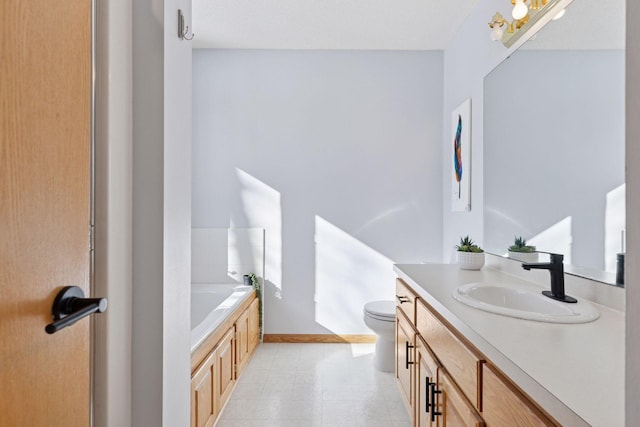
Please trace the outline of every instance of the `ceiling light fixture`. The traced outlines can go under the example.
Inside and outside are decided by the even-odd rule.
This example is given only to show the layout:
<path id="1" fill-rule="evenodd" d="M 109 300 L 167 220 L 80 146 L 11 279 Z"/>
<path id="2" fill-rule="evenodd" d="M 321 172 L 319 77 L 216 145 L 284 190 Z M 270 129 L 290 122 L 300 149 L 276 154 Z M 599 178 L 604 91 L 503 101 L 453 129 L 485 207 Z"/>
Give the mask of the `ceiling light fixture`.
<path id="1" fill-rule="evenodd" d="M 527 16 L 529 9 L 524 0 L 515 0 L 515 5 L 512 11 L 512 17 L 517 20 L 520 20 Z"/>
<path id="2" fill-rule="evenodd" d="M 500 12 L 496 12 L 491 21 L 488 25 L 491 30 L 490 36 L 491 40 L 496 41 L 501 40 L 506 47 L 510 47 L 525 34 L 534 34 L 551 19 L 559 19 L 564 15 L 566 6 L 574 0 L 510 0 L 513 7 L 511 14 L 513 21 L 506 20 Z M 544 17 L 549 14 L 549 18 Z"/>

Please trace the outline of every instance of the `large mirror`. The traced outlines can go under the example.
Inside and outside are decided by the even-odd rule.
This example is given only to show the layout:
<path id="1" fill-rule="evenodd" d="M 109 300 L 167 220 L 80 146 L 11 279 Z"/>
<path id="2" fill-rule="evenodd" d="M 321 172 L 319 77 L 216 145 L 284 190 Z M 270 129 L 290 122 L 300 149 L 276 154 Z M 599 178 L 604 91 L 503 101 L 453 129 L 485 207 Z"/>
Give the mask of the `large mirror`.
<path id="1" fill-rule="evenodd" d="M 484 87 L 484 247 L 488 252 L 507 257 L 516 236 L 522 237 L 539 250 L 565 254 L 565 271 L 615 285 L 619 253 L 624 252 L 625 208 L 624 162 L 625 94 L 625 0 L 574 0 L 561 19 L 551 21 L 532 39 L 485 77 Z"/>

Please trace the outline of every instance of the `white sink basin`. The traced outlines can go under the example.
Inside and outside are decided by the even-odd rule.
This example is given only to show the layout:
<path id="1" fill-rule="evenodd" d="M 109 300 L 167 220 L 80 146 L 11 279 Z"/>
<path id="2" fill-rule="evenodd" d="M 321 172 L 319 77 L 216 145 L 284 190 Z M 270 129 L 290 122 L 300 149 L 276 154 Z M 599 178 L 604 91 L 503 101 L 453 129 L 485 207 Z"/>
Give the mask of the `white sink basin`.
<path id="1" fill-rule="evenodd" d="M 479 283 L 471 283 L 456 288 L 453 292 L 454 299 L 469 306 L 492 313 L 516 318 L 553 323 L 584 323 L 596 320 L 600 314 L 594 306 L 586 301 L 580 300 L 576 303 L 567 303 L 556 301 L 545 296 L 539 291 L 530 290 L 518 285 Z"/>

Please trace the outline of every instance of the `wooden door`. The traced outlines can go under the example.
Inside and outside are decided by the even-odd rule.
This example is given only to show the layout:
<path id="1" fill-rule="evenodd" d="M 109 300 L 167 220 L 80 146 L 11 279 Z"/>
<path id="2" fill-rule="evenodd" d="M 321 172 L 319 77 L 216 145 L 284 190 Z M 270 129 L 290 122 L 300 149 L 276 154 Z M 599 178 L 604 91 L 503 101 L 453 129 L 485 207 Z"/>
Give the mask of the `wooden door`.
<path id="1" fill-rule="evenodd" d="M 0 10 L 0 426 L 46 426 L 85 427 L 90 425 L 89 321 L 85 319 L 53 335 L 46 334 L 44 328 L 51 320 L 52 303 L 59 289 L 68 285 L 80 286 L 89 295 L 90 193 L 91 42 L 91 2 L 87 0 L 46 1 L 42 0 L 1 0 Z"/>

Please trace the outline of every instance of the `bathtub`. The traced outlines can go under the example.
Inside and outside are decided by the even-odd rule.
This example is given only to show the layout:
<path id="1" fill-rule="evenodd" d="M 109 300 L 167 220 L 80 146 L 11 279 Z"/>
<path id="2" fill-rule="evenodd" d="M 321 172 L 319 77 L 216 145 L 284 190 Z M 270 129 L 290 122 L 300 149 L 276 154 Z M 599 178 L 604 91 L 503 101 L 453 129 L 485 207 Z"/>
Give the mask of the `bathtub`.
<path id="1" fill-rule="evenodd" d="M 245 286 L 234 284 L 192 284 L 191 299 L 191 350 L 192 352 L 204 341 L 207 336 L 223 323 L 226 318 L 245 300 L 249 297 L 253 288 L 250 286 Z"/>

